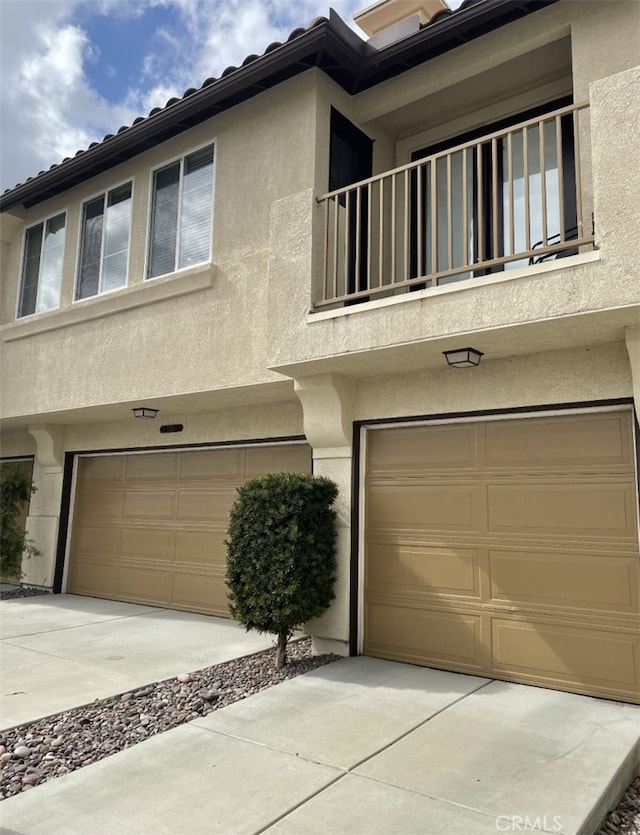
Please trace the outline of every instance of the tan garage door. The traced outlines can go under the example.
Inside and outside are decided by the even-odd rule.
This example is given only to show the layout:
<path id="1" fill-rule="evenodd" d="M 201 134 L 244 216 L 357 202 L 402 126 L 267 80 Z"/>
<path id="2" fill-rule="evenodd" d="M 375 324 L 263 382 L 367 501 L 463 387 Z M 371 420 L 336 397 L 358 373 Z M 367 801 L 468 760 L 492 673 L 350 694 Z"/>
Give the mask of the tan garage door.
<path id="1" fill-rule="evenodd" d="M 107 456 L 80 458 L 78 471 L 67 592 L 227 616 L 228 610 L 225 582 L 226 556 L 225 540 L 229 511 L 236 496 L 235 487 L 253 477 L 274 471 L 311 472 L 311 449 L 305 445 L 287 445 Z"/>
<path id="2" fill-rule="evenodd" d="M 617 412 L 369 430 L 367 434 L 366 508 L 365 512 L 364 651 L 370 655 L 635 702 L 640 702 L 640 648 L 638 518 L 631 413 Z"/>

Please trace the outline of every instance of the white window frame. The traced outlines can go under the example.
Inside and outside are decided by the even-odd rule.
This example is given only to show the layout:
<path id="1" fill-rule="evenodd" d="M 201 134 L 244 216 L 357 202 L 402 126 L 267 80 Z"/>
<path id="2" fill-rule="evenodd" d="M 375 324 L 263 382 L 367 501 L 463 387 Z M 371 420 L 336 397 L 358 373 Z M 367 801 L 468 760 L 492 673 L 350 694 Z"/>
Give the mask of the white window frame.
<path id="1" fill-rule="evenodd" d="M 178 205 L 178 212 L 176 230 L 176 240 L 179 241 L 182 211 L 182 199 L 184 183 L 183 169 L 186 158 L 195 153 L 211 146 L 213 150 L 212 174 L 211 211 L 211 237 L 208 258 L 197 263 L 201 264 L 210 263 L 213 255 L 213 241 L 216 177 L 216 168 L 218 152 L 218 142 L 216 138 L 211 139 L 198 145 L 155 166 L 150 171 L 148 206 L 148 219 L 146 235 L 144 274 L 144 280 L 149 281 L 161 279 L 179 272 L 192 269 L 198 264 L 192 264 L 184 267 L 178 267 L 179 257 L 179 247 L 177 242 L 173 271 L 155 276 L 150 275 L 152 236 L 154 217 L 153 209 L 154 205 L 155 177 L 158 172 L 178 162 L 180 166 Z"/>
<path id="2" fill-rule="evenodd" d="M 104 189 L 83 200 L 80 209 L 76 251 L 75 278 L 72 304 L 84 302 L 125 289 L 129 283 L 129 273 L 131 253 L 131 244 L 133 224 L 133 212 L 135 183 L 133 178 L 129 178 Z M 77 297 L 80 286 L 80 275 L 82 264 L 82 256 L 85 206 L 100 197 L 107 198 L 110 193 L 130 183 L 131 185 L 131 214 L 129 222 L 129 238 L 127 248 L 126 276 L 124 285 L 106 291 L 102 289 L 103 275 L 105 229 L 103 224 L 101 244 L 99 286 L 98 292 L 92 295 L 81 298 Z"/>
<path id="3" fill-rule="evenodd" d="M 14 318 L 19 321 L 51 312 L 60 308 L 60 304 L 64 277 L 64 262 L 66 251 L 69 213 L 68 208 L 64 207 L 28 225 L 23 229 L 22 238 L 20 263 L 18 281 L 18 288 Z M 62 252 L 62 267 L 58 302 L 56 306 L 42 311 L 37 311 L 41 288 L 41 279 L 40 270 L 42 262 L 42 255 L 45 239 L 44 233 L 47 223 L 60 215 L 64 215 L 65 221 L 64 230 L 65 234 Z M 38 281 L 35 308 L 34 312 L 21 315 L 24 279 L 24 274 L 27 236 L 30 230 L 42 224 L 43 228 L 43 236 L 40 253 L 40 264 L 38 272 Z"/>

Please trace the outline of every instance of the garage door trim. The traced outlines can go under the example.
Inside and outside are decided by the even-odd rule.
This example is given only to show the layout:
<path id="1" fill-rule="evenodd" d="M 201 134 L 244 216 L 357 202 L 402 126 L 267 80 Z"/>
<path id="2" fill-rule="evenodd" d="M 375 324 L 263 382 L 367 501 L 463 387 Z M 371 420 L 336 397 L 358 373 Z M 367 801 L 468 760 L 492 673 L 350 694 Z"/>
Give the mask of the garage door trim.
<path id="1" fill-rule="evenodd" d="M 600 413 L 627 411 L 632 414 L 632 441 L 635 453 L 635 496 L 638 501 L 640 464 L 639 459 L 640 450 L 638 422 L 633 409 L 633 398 L 625 398 L 596 403 L 567 404 L 511 410 L 507 409 L 468 413 L 456 413 L 448 415 L 415 416 L 360 421 L 354 425 L 354 476 L 355 486 L 353 512 L 351 576 L 351 654 L 357 654 L 363 651 L 364 644 L 365 574 L 365 480 L 367 437 L 368 433 L 377 429 L 439 425 L 546 417 L 580 415 L 590 416 Z M 602 626 L 616 627 L 616 618 L 610 616 L 603 619 Z"/>

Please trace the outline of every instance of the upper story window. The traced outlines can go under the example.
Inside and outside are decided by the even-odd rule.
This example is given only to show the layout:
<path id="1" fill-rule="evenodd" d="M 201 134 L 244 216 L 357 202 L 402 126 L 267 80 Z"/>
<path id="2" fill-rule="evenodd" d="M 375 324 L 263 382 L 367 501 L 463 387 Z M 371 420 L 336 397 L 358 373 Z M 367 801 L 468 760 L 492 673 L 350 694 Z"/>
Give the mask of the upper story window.
<path id="1" fill-rule="evenodd" d="M 147 278 L 164 275 L 189 266 L 209 261 L 211 257 L 212 238 L 213 176 L 214 148 L 212 144 L 154 172 L 151 214 L 150 247 Z"/>
<path id="2" fill-rule="evenodd" d="M 85 203 L 83 211 L 80 244 L 81 248 L 75 300 L 86 298 L 125 286 L 127 279 L 129 243 L 131 221 L 132 183 L 126 183 Z"/>
<path id="3" fill-rule="evenodd" d="M 26 230 L 18 314 L 18 318 L 59 307 L 65 236 L 66 213 L 63 212 Z"/>

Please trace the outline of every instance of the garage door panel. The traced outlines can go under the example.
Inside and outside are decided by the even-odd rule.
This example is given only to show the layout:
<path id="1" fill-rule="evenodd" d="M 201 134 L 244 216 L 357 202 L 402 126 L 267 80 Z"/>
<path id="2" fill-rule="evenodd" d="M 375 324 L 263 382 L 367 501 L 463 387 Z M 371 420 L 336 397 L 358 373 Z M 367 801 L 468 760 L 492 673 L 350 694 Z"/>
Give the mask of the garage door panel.
<path id="1" fill-rule="evenodd" d="M 609 610 L 613 609 L 629 613 L 638 611 L 636 567 L 637 558 L 581 554 L 567 555 L 534 551 L 502 551 L 490 550 L 491 601 L 548 604 L 566 607 Z"/>
<path id="2" fill-rule="evenodd" d="M 171 598 L 172 586 L 172 574 L 158 570 L 159 566 L 148 567 L 120 565 L 118 569 L 118 576 L 116 592 L 120 596 L 143 601 L 159 603 Z"/>
<path id="3" fill-rule="evenodd" d="M 228 599 L 226 593 L 226 587 L 224 583 L 224 574 L 206 576 L 185 572 L 176 572 L 174 576 L 173 602 L 176 607 L 194 611 L 208 612 L 228 617 Z"/>
<path id="4" fill-rule="evenodd" d="M 583 484 L 493 485 L 488 487 L 489 521 L 489 532 L 519 532 L 536 534 L 545 531 L 554 535 L 614 537 L 623 537 L 634 539 L 637 535 L 634 516 L 635 485 L 599 484 L 592 483 Z"/>
<path id="5" fill-rule="evenodd" d="M 414 471 L 427 472 L 431 470 L 452 469 L 473 469 L 479 466 L 477 434 L 479 430 L 475 424 L 461 424 L 430 428 L 419 435 L 419 442 L 416 441 L 417 428 L 385 430 L 379 430 L 370 437 L 370 447 L 371 457 L 374 463 L 370 472 L 372 476 Z"/>
<path id="6" fill-rule="evenodd" d="M 102 557 L 118 553 L 119 541 L 119 534 L 117 530 L 103 526 L 99 527 L 82 526 L 77 528 L 75 536 L 76 547 L 79 554 L 84 556 L 91 555 Z"/>
<path id="7" fill-rule="evenodd" d="M 77 561 L 70 566 L 68 584 L 78 591 L 75 593 L 103 597 L 113 597 L 116 593 L 118 568 L 115 564 L 91 561 L 89 558 Z"/>
<path id="8" fill-rule="evenodd" d="M 125 491 L 122 512 L 122 519 L 132 519 L 141 518 L 162 520 L 175 517 L 176 496 L 174 491 L 147 490 Z"/>
<path id="9" fill-rule="evenodd" d="M 248 447 L 245 451 L 246 459 L 244 478 L 248 479 L 272 472 L 288 472 L 311 473 L 311 452 L 309 447 L 301 446 Z"/>
<path id="10" fill-rule="evenodd" d="M 439 593 L 456 594 L 474 597 L 479 597 L 480 579 L 479 556 L 477 550 L 455 547 L 445 548 L 384 543 L 371 543 L 369 547 L 366 574 L 367 588 L 372 591 L 383 589 L 399 592 L 434 594 Z"/>
<path id="11" fill-rule="evenodd" d="M 76 512 L 78 516 L 84 520 L 111 520 L 120 518 L 122 514 L 123 496 L 120 491 L 111 489 L 107 490 L 87 489 L 81 493 L 76 501 Z"/>
<path id="12" fill-rule="evenodd" d="M 121 529 L 118 550 L 113 552 L 119 554 L 126 558 L 137 558 L 167 561 L 171 559 L 173 547 L 173 533 L 169 530 L 159 530 L 145 527 L 134 529 Z"/>
<path id="13" fill-rule="evenodd" d="M 197 480 L 204 480 L 223 477 L 234 479 L 240 477 L 243 454 L 236 450 L 215 450 L 184 453 L 180 456 L 180 481 Z"/>
<path id="14" fill-rule="evenodd" d="M 378 486 L 370 488 L 368 498 L 367 526 L 372 530 L 388 527 L 393 529 L 446 530 L 470 531 L 476 527 L 482 501 L 481 487 L 466 485 L 446 487 L 418 485 L 414 486 L 390 485 L 383 487 Z"/>
<path id="15" fill-rule="evenodd" d="M 112 456 L 110 457 L 89 457 L 83 460 L 83 483 L 88 484 L 94 482 L 110 481 L 121 482 L 124 478 L 126 462 L 122 456 Z"/>
<path id="16" fill-rule="evenodd" d="M 177 519 L 183 519 L 217 521 L 223 522 L 226 526 L 228 515 L 237 495 L 234 487 L 223 487 L 216 490 L 211 489 L 203 490 L 180 490 L 178 494 L 178 502 Z"/>
<path id="17" fill-rule="evenodd" d="M 569 421 L 564 417 L 546 417 L 538 419 L 487 422 L 487 466 L 501 468 L 542 467 L 582 468 L 595 465 L 623 465 L 628 463 L 630 458 L 630 442 L 627 419 L 619 414 L 604 414 L 595 419 L 591 416 L 574 417 Z"/>
<path id="18" fill-rule="evenodd" d="M 175 547 L 175 557 L 176 563 L 188 563 L 215 566 L 226 566 L 226 547 L 224 543 L 226 536 L 226 528 L 215 531 L 211 530 L 205 531 L 186 531 L 180 530 L 176 532 Z"/>
<path id="19" fill-rule="evenodd" d="M 174 481 L 178 475 L 178 455 L 170 453 L 159 454 L 138 454 L 127 457 L 126 462 L 126 481 Z"/>
<path id="20" fill-rule="evenodd" d="M 637 633 L 598 629 L 597 625 L 567 625 L 539 621 L 521 622 L 496 619 L 492 622 L 492 637 L 494 664 L 496 671 L 515 672 L 520 671 L 543 682 L 547 679 L 558 679 L 569 683 L 620 688 L 629 691 L 633 688 L 640 688 L 640 679 L 638 675 L 638 663 L 639 639 Z"/>
<path id="21" fill-rule="evenodd" d="M 371 605 L 367 607 L 366 617 L 368 622 L 367 639 L 367 648 L 389 655 L 401 656 L 405 658 L 429 660 L 440 662 L 444 659 L 453 660 L 456 664 L 479 668 L 481 661 L 479 651 L 480 615 L 433 609 Z"/>

